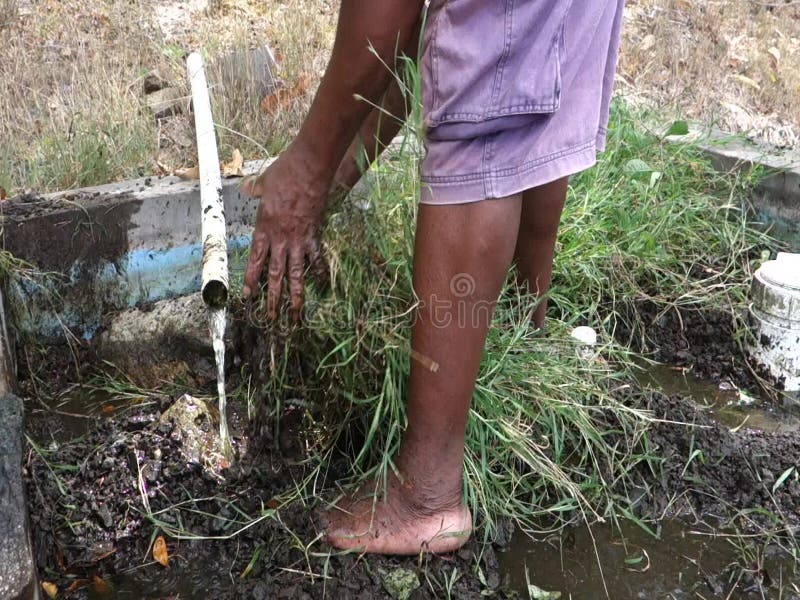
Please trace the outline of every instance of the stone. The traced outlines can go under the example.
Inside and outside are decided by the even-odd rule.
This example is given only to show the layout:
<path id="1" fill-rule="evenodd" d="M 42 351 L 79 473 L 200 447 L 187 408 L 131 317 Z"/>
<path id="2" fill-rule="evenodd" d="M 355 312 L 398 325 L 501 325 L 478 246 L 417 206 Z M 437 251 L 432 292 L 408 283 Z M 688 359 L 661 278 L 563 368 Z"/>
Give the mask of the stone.
<path id="1" fill-rule="evenodd" d="M 12 394 L 6 394 L 0 397 L 0 598 L 7 600 L 26 600 L 39 598 L 29 530 L 27 509 L 21 471 L 22 461 L 23 404 L 19 398 Z"/>
<path id="2" fill-rule="evenodd" d="M 393 598 L 397 600 L 409 600 L 413 591 L 420 587 L 421 583 L 416 572 L 409 569 L 401 568 L 397 568 L 384 575 L 382 580 L 383 586 L 387 593 Z"/>
<path id="3" fill-rule="evenodd" d="M 214 378 L 213 352 L 209 328 L 209 314 L 198 292 L 177 298 L 159 301 L 140 308 L 134 308 L 123 311 L 109 319 L 105 329 L 99 336 L 98 355 L 119 367 L 137 384 L 147 387 L 157 386 L 159 381 L 184 375 L 188 369 L 199 372 L 203 377 Z"/>
<path id="4" fill-rule="evenodd" d="M 237 50 L 221 56 L 214 61 L 208 68 L 208 76 L 214 90 L 218 89 L 228 97 L 235 97 L 243 92 L 256 95 L 259 99 L 274 90 L 276 83 L 276 64 L 270 49 L 266 46 L 250 50 Z"/>
<path id="5" fill-rule="evenodd" d="M 160 416 L 161 423 L 174 423 L 174 428 L 170 436 L 181 443 L 180 450 L 187 462 L 203 465 L 209 467 L 215 464 L 215 454 L 220 446 L 218 431 L 215 425 L 219 415 L 202 399 L 196 398 L 188 394 L 184 394 Z"/>
<path id="6" fill-rule="evenodd" d="M 143 82 L 144 93 L 147 95 L 169 87 L 169 82 L 167 78 L 163 76 L 159 70 L 154 70 L 145 75 Z"/>
<path id="7" fill-rule="evenodd" d="M 145 99 L 149 108 L 157 119 L 168 117 L 183 112 L 185 107 L 188 103 L 188 98 L 186 94 L 178 88 L 172 87 L 167 87 L 156 91 L 147 95 Z"/>

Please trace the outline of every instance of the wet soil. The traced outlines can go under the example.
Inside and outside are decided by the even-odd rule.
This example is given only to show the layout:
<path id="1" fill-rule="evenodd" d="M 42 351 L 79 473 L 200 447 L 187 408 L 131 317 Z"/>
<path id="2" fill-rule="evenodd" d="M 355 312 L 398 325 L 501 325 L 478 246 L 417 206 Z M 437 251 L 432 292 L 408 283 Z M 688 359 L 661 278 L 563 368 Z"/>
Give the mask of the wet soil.
<path id="1" fill-rule="evenodd" d="M 552 539 L 532 545 L 519 533 L 510 538 L 513 546 L 503 554 L 508 538 L 497 544 L 472 543 L 456 555 L 406 559 L 336 554 L 324 546 L 313 523 L 313 513 L 336 495 L 336 481 L 348 477 L 347 459 L 333 459 L 313 483 L 314 491 L 303 486 L 312 466 L 299 464 L 296 453 L 287 445 L 253 447 L 219 477 L 186 460 L 172 425 L 158 418 L 176 399 L 164 396 L 94 420 L 86 436 L 63 443 L 53 436 L 59 416 L 36 412 L 27 429 L 33 441 L 25 465 L 38 567 L 44 579 L 55 582 L 73 598 L 104 597 L 96 577 L 113 589 L 116 597 L 151 598 L 376 598 L 389 597 L 385 582 L 395 572 L 415 574 L 421 584 L 411 598 L 442 597 L 444 582 L 457 575 L 452 598 L 506 597 L 502 583 L 524 591 L 519 568 L 531 564 L 537 585 L 571 594 L 574 599 L 605 596 L 597 573 L 592 587 L 569 578 L 578 567 L 556 569 L 553 556 L 539 564 L 531 553 L 554 553 Z M 714 420 L 710 412 L 687 397 L 629 389 L 627 402 L 649 409 L 661 420 L 651 428 L 650 451 L 661 462 L 655 471 L 643 465 L 639 474 L 640 518 L 690 519 L 689 525 L 667 520 L 667 527 L 696 532 L 701 522 L 711 538 L 723 530 L 788 536 L 800 523 L 800 483 L 796 474 L 776 482 L 800 460 L 799 432 L 767 433 L 744 427 L 736 432 Z M 744 579 L 735 567 L 732 545 L 709 547 L 697 540 L 706 558 L 701 575 L 670 587 L 667 582 L 696 563 L 683 561 L 680 569 L 664 571 L 662 591 L 676 598 L 713 597 L 757 597 L 779 578 L 776 569 L 788 570 L 785 558 L 764 565 Z M 627 526 L 623 534 L 615 529 L 598 529 L 600 539 L 625 548 L 623 553 L 600 546 L 600 562 L 578 529 L 558 537 L 560 561 L 570 557 L 588 571 L 603 569 L 622 586 L 614 597 L 627 598 L 632 579 L 620 575 L 641 568 L 629 563 L 642 554 L 628 548 L 654 548 Z M 686 557 L 693 546 L 677 533 L 658 543 L 659 551 Z M 169 569 L 152 560 L 152 539 L 164 531 L 170 556 Z M 242 442 L 243 419 L 232 419 L 233 442 Z M 298 488 L 305 491 L 303 502 L 294 499 Z M 179 539 L 176 530 L 196 539 Z M 655 532 L 661 526 L 648 521 Z"/>
<path id="2" fill-rule="evenodd" d="M 753 598 L 775 596 L 775 581 L 784 582 L 794 564 L 779 547 L 791 548 L 800 519 L 800 480 L 794 468 L 800 460 L 799 430 L 735 428 L 714 418 L 714 406 L 699 404 L 685 395 L 663 393 L 634 385 L 619 392 L 629 405 L 649 409 L 660 420 L 652 425 L 649 437 L 650 458 L 635 475 L 638 487 L 624 492 L 637 499 L 638 515 L 656 534 L 662 526 L 680 531 L 659 541 L 658 550 L 629 529 L 599 529 L 589 553 L 587 536 L 570 529 L 557 538 L 559 562 L 554 560 L 554 539 L 532 543 L 520 534 L 502 536 L 495 544 L 472 542 L 456 555 L 403 559 L 334 553 L 321 542 L 312 515 L 338 494 L 337 482 L 350 476 L 347 456 L 332 457 L 312 479 L 312 464 L 302 451 L 305 405 L 281 407 L 280 432 L 261 423 L 254 432 L 245 431 L 245 407 L 233 404 L 229 416 L 239 459 L 216 476 L 197 463 L 187 461 L 172 424 L 161 422 L 160 415 L 175 402 L 176 396 L 150 397 L 132 405 L 89 395 L 82 401 L 112 407 L 91 412 L 92 419 L 80 419 L 80 438 L 63 435 L 64 415 L 46 411 L 32 401 L 28 405 L 30 443 L 25 467 L 37 561 L 42 579 L 55 582 L 67 597 L 88 598 L 111 597 L 150 598 L 390 598 L 386 583 L 399 572 L 419 582 L 410 598 L 443 597 L 449 581 L 453 598 L 505 597 L 528 590 L 522 569 L 529 565 L 533 583 L 576 599 L 606 597 L 604 579 L 617 581 L 610 598 L 658 597 Z M 673 359 L 706 376 L 709 391 L 748 372 L 735 342 L 725 337 L 733 332 L 732 318 L 714 314 L 674 318 L 644 314 L 661 360 Z M 699 561 L 664 566 L 663 577 L 647 579 L 646 595 L 628 595 L 637 587 L 625 573 L 642 568 L 643 553 L 629 550 L 630 545 L 676 556 L 693 556 L 685 536 L 701 527 L 709 536 L 747 534 L 773 550 L 774 559 L 745 569 L 734 545 L 697 545 L 706 560 L 692 579 L 686 570 Z M 170 558 L 168 569 L 153 561 L 152 544 L 157 535 L 165 535 Z M 68 412 L 80 412 L 80 397 L 68 406 Z M 302 360 L 298 355 L 297 374 L 303 375 Z M 207 381 L 208 395 L 212 396 L 213 381 Z"/>
<path id="3" fill-rule="evenodd" d="M 646 334 L 643 339 L 635 336 L 629 324 L 621 323 L 616 333 L 619 340 L 632 346 L 659 363 L 689 368 L 697 378 L 719 383 L 726 382 L 738 388 L 752 391 L 774 401 L 779 398 L 775 391 L 781 389 L 780 382 L 776 382 L 760 367 L 751 363 L 746 356 L 733 314 L 729 311 L 707 309 L 671 308 L 666 310 L 651 302 L 643 301 L 629 308 L 632 324 L 638 318 L 644 327 Z"/>
<path id="4" fill-rule="evenodd" d="M 751 528 L 774 526 L 770 515 L 777 515 L 784 528 L 796 528 L 800 523 L 800 481 L 796 472 L 790 470 L 800 465 L 800 431 L 766 432 L 744 427 L 735 431 L 713 419 L 709 411 L 686 397 L 652 394 L 646 405 L 661 422 L 655 423 L 648 436 L 653 454 L 662 460 L 662 474 L 651 482 L 652 487 L 643 497 L 645 512 L 658 514 L 687 515 L 707 514 L 728 515 L 734 519 L 747 515 Z M 779 479 L 787 473 L 787 477 L 778 484 Z"/>
<path id="5" fill-rule="evenodd" d="M 196 463 L 186 462 L 172 424 L 161 423 L 159 416 L 175 399 L 165 397 L 110 417 L 98 418 L 86 436 L 69 442 L 57 442 L 48 434 L 56 424 L 44 414 L 29 423 L 28 432 L 37 445 L 29 447 L 25 468 L 37 563 L 43 579 L 54 582 L 73 599 L 103 597 L 107 585 L 113 597 L 152 598 L 389 598 L 387 582 L 395 573 L 413 574 L 420 583 L 409 598 L 439 598 L 445 581 L 454 580 L 453 598 L 480 598 L 486 592 L 504 599 L 494 547 L 473 542 L 454 555 L 404 559 L 333 553 L 321 541 L 313 523 L 313 512 L 336 495 L 335 481 L 347 477 L 345 460 L 333 460 L 324 471 L 324 480 L 313 480 L 318 492 L 312 495 L 303 485 L 311 469 L 284 455 L 280 448 L 263 448 L 240 457 L 235 466 L 223 470 L 219 479 Z M 165 535 L 171 563 L 167 569 L 152 559 L 152 545 L 155 535 L 179 531 L 192 540 Z M 235 444 L 243 433 L 233 419 L 232 433 Z M 293 500 L 298 490 L 304 490 L 305 501 Z M 475 575 L 479 566 L 483 580 Z"/>

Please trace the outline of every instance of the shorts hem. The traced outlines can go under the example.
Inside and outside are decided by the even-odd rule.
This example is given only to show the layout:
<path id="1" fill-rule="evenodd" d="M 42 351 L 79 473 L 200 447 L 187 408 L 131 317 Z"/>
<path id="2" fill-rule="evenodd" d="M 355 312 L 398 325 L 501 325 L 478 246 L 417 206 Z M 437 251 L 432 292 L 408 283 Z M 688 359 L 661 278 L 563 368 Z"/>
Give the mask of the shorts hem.
<path id="1" fill-rule="evenodd" d="M 422 177 L 419 203 L 436 205 L 472 203 L 486 199 L 503 198 L 515 195 L 528 189 L 549 183 L 589 168 L 596 163 L 597 153 L 605 148 L 605 131 L 599 131 L 595 139 L 549 155 L 522 164 L 516 167 L 498 169 L 470 174 Z"/>

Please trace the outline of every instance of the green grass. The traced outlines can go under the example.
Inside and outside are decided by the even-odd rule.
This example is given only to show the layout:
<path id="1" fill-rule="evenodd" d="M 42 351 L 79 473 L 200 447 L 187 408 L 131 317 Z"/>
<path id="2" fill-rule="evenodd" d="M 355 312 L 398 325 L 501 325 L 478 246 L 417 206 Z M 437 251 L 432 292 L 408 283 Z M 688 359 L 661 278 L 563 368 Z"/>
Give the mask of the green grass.
<path id="1" fill-rule="evenodd" d="M 654 135 L 642 133 L 635 125 L 638 119 L 617 102 L 612 115 L 609 148 L 596 167 L 576 177 L 571 184 L 558 247 L 548 327 L 544 336 L 533 333 L 528 322 L 536 301 L 508 285 L 501 298 L 487 344 L 468 419 L 464 493 L 481 531 L 490 536 L 499 518 L 510 518 L 525 531 L 559 526 L 581 517 L 591 521 L 635 514 L 630 492 L 635 473 L 658 469 L 658 460 L 649 454 L 647 440 L 649 413 L 636 409 L 636 395 L 626 396 L 635 363 L 629 349 L 615 341 L 614 330 L 622 323 L 634 329 L 638 326 L 628 307 L 637 300 L 648 300 L 665 309 L 676 305 L 736 312 L 742 309 L 749 273 L 761 250 L 774 247 L 770 239 L 745 224 L 744 199 L 752 177 L 718 175 L 693 147 L 667 144 Z M 313 401 L 323 397 L 328 408 L 317 448 L 326 450 L 335 439 L 352 458 L 355 477 L 388 473 L 406 423 L 404 403 L 410 363 L 409 337 L 412 306 L 411 263 L 418 188 L 415 149 L 420 146 L 413 141 L 373 167 L 365 192 L 370 204 L 366 211 L 349 202 L 332 219 L 325 240 L 331 266 L 332 288 L 329 295 L 309 297 L 305 330 L 282 336 L 272 326 L 273 361 L 267 365 L 264 393 L 277 413 L 284 399 L 303 396 Z M 588 324 L 599 330 L 601 345 L 594 360 L 580 358 L 568 333 L 572 326 Z"/>

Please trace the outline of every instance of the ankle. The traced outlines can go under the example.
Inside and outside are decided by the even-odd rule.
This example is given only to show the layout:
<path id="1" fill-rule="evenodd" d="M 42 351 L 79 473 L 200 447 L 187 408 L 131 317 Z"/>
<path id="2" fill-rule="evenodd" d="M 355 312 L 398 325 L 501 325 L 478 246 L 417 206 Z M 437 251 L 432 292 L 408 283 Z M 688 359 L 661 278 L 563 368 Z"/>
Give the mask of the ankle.
<path id="1" fill-rule="evenodd" d="M 448 484 L 441 481 L 426 481 L 420 478 L 407 475 L 401 470 L 401 477 L 398 481 L 398 490 L 401 502 L 416 516 L 423 517 L 461 508 L 463 506 L 462 487 L 461 480 Z"/>

